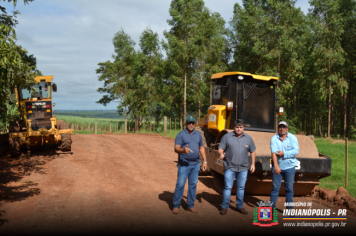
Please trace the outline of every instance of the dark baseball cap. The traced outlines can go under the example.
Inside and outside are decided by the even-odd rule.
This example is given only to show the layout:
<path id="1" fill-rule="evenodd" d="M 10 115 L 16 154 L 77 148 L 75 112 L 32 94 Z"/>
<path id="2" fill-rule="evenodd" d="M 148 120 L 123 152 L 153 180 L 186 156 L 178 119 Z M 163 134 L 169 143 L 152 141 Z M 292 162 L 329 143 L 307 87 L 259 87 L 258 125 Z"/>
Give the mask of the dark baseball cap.
<path id="1" fill-rule="evenodd" d="M 194 117 L 192 116 L 187 116 L 186 121 L 186 123 L 192 122 L 196 123 L 196 121 Z"/>

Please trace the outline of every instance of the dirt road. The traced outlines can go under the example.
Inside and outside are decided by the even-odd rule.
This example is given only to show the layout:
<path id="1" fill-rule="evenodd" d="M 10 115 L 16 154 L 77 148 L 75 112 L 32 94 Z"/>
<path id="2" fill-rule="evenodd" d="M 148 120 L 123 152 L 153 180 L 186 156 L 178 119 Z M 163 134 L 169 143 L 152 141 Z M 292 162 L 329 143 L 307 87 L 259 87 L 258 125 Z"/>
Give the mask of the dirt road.
<path id="1" fill-rule="evenodd" d="M 235 211 L 235 195 L 231 199 L 230 208 L 225 216 L 219 215 L 222 196 L 215 191 L 212 178 L 208 176 L 199 177 L 195 207 L 200 212 L 196 215 L 185 210 L 186 204 L 186 196 L 182 201 L 182 207 L 178 215 L 172 214 L 172 201 L 177 175 L 177 155 L 173 152 L 174 140 L 152 135 L 73 135 L 72 155 L 64 154 L 57 156 L 52 151 L 34 152 L 30 162 L 26 157 L 19 160 L 23 165 L 2 163 L 0 174 L 0 219 L 0 235 L 6 235 L 15 233 L 38 234 L 56 233 L 60 234 L 72 232 L 89 234 L 116 233 L 148 233 L 171 234 L 194 233 L 217 234 L 233 232 L 247 232 L 268 233 L 285 231 L 296 232 L 340 233 L 356 229 L 356 218 L 348 214 L 345 227 L 285 227 L 281 211 L 278 212 L 279 225 L 267 228 L 252 225 L 254 210 L 258 201 L 270 200 L 265 196 L 245 196 L 245 208 L 250 214 L 244 216 Z M 294 201 L 311 202 L 310 197 L 294 198 Z M 277 209 L 283 209 L 284 198 L 280 197 L 277 205 Z M 326 207 L 313 202 L 312 209 L 325 209 Z M 187 194 L 187 187 L 184 196 Z"/>

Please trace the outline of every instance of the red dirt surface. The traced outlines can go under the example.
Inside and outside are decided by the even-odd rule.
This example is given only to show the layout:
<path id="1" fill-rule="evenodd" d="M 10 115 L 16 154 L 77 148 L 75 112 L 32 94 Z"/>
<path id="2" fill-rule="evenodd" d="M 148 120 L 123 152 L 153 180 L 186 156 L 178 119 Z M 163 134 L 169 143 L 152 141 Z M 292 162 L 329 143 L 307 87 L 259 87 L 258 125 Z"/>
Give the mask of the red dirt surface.
<path id="1" fill-rule="evenodd" d="M 219 214 L 222 198 L 215 190 L 212 177 L 207 175 L 199 177 L 195 207 L 200 213 L 194 214 L 185 210 L 186 206 L 187 184 L 179 215 L 172 214 L 172 201 L 177 175 L 177 154 L 173 152 L 174 140 L 154 135 L 73 135 L 72 150 L 74 154 L 58 154 L 51 149 L 34 150 L 31 157 L 24 156 L 20 159 L 0 158 L 0 235 L 18 234 L 78 233 L 93 234 L 113 233 L 178 234 L 213 234 L 251 232 L 262 233 L 303 232 L 316 231 L 323 234 L 333 232 L 348 232 L 355 229 L 356 218 L 348 213 L 345 227 L 287 227 L 282 224 L 289 221 L 283 220 L 284 197 L 279 198 L 277 204 L 279 225 L 268 228 L 264 228 L 253 225 L 253 211 L 257 206 L 256 202 L 269 200 L 269 196 L 245 196 L 245 209 L 250 213 L 245 216 L 235 211 L 235 196 L 232 196 L 227 215 L 223 216 Z M 330 208 L 314 202 L 312 209 L 329 209 L 337 214 L 337 208 Z M 312 202 L 312 197 L 294 197 L 295 202 Z"/>

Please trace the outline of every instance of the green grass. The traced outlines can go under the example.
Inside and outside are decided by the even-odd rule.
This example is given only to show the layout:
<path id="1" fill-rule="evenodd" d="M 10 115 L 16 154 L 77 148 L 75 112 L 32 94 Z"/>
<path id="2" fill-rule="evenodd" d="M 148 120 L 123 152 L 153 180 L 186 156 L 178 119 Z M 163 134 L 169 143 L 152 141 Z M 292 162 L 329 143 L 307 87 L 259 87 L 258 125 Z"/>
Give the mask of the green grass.
<path id="1" fill-rule="evenodd" d="M 328 156 L 332 159 L 332 169 L 331 176 L 321 179 L 320 187 L 325 188 L 332 189 L 336 190 L 339 187 L 345 187 L 345 143 L 332 143 L 332 140 L 317 138 L 315 142 L 319 152 Z M 347 189 L 351 196 L 356 196 L 356 146 L 356 142 L 349 142 L 348 149 L 348 187 Z"/>
<path id="2" fill-rule="evenodd" d="M 105 119 L 91 118 L 87 118 L 72 116 L 68 116 L 56 115 L 57 119 L 66 121 L 69 125 L 71 129 L 72 128 L 72 124 L 74 124 L 74 128 L 75 130 L 79 130 L 88 129 L 90 124 L 91 131 L 92 130 L 94 130 L 95 124 L 96 121 L 97 123 L 98 130 L 105 132 L 109 132 L 111 125 L 111 130 L 116 132 L 121 129 L 122 131 L 124 128 L 124 120 L 122 119 Z"/>

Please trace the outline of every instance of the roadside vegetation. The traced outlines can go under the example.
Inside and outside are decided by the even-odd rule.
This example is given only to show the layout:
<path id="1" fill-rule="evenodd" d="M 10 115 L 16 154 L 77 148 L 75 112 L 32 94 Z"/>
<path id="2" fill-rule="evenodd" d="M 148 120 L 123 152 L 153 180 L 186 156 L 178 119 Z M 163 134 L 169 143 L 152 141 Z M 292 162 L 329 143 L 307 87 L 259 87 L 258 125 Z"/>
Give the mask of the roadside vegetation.
<path id="1" fill-rule="evenodd" d="M 339 187 L 345 187 L 345 140 L 336 140 L 321 138 L 316 138 L 315 143 L 317 147 L 319 152 L 332 158 L 332 167 L 331 176 L 321 179 L 320 187 L 324 188 L 333 189 L 335 190 Z M 356 142 L 348 142 L 348 187 L 347 189 L 350 194 L 355 197 L 356 195 L 356 159 Z"/>
<path id="2" fill-rule="evenodd" d="M 21 12 L 13 11 L 12 14 L 8 14 L 7 10 L 0 5 L 0 81 L 0 133 L 7 131 L 10 122 L 17 121 L 21 119 L 17 110 L 16 103 L 16 98 L 14 92 L 14 87 L 20 85 L 24 88 L 30 88 L 31 84 L 35 82 L 34 78 L 39 75 L 42 73 L 36 68 L 36 59 L 32 53 L 30 56 L 28 51 L 19 45 L 17 43 L 17 38 L 15 28 L 18 23 L 17 16 Z M 8 0 L 8 2 L 12 2 L 15 7 L 17 3 L 16 0 Z M 34 0 L 23 0 L 25 5 Z"/>

